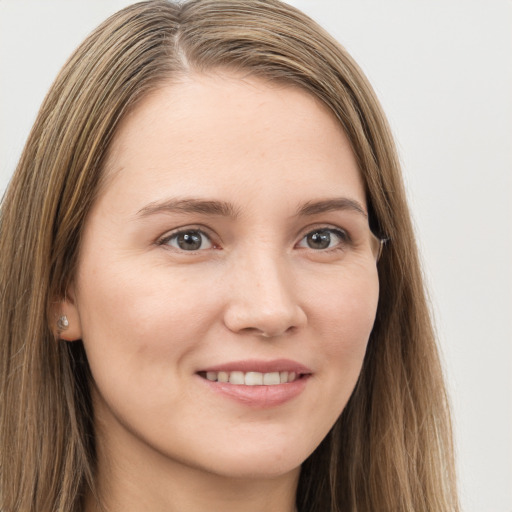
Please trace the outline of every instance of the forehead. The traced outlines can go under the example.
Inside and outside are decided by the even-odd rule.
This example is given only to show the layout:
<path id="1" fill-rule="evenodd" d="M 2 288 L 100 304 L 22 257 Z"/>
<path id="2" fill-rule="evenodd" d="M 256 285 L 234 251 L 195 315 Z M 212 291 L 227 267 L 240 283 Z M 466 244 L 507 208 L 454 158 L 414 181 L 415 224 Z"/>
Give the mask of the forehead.
<path id="1" fill-rule="evenodd" d="M 119 127 L 110 150 L 107 165 L 109 186 L 135 188 L 141 193 L 147 188 L 172 189 L 179 186 L 178 194 L 193 195 L 200 193 L 215 195 L 223 192 L 235 194 L 241 186 L 276 188 L 283 190 L 283 186 L 297 189 L 300 185 L 314 195 L 316 188 L 320 195 L 331 186 L 346 188 L 364 204 L 364 186 L 349 142 L 340 124 L 328 108 L 312 95 L 297 87 L 273 83 L 257 78 L 221 73 L 210 75 L 190 75 L 175 83 L 164 85 L 140 102 L 124 119 Z M 176 196 L 175 190 L 166 191 Z"/>

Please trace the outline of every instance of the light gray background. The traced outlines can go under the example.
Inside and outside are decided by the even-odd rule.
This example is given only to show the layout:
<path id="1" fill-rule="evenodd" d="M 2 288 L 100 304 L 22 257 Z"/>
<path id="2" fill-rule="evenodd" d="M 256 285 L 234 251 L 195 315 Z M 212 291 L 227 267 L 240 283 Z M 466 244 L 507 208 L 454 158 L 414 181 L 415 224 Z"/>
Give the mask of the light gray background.
<path id="1" fill-rule="evenodd" d="M 512 2 L 508 0 L 294 0 L 290 2 L 310 14 L 347 47 L 369 77 L 387 113 L 398 144 L 421 249 L 452 398 L 463 509 L 467 512 L 512 512 L 512 228 Z M 5 188 L 42 99 L 62 64 L 86 34 L 108 15 L 131 2 L 124 0 L 0 0 L 0 192 Z"/>

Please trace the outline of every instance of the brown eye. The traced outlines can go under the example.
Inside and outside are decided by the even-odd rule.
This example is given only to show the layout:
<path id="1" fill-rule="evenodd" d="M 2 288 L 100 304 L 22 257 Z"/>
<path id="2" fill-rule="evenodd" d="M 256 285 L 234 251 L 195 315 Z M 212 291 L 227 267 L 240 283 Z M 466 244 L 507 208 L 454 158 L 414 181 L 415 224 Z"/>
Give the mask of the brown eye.
<path id="1" fill-rule="evenodd" d="M 206 234 L 199 230 L 187 230 L 176 233 L 172 235 L 164 241 L 165 244 L 183 251 L 195 251 L 212 248 L 212 243 Z"/>

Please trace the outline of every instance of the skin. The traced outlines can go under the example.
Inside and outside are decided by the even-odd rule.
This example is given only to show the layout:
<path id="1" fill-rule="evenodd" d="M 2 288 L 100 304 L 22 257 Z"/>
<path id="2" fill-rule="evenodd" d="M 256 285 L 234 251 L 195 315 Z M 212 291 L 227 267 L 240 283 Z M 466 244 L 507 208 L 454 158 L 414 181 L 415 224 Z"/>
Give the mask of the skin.
<path id="1" fill-rule="evenodd" d="M 121 124 L 108 157 L 106 182 L 86 222 L 77 276 L 63 309 L 71 324 L 62 337 L 68 340 L 83 339 L 94 381 L 92 390 L 98 450 L 98 483 L 107 511 L 293 511 L 300 466 L 322 440 L 344 408 L 358 378 L 377 308 L 378 286 L 374 246 L 368 225 L 364 187 L 349 141 L 333 115 L 313 97 L 299 89 L 223 73 L 191 76 L 165 86 L 143 100 Z M 270 360 L 288 358 L 311 369 L 302 393 L 274 407 L 254 407 L 213 391 L 198 372 L 210 366 L 248 359 Z M 160 208 L 164 202 L 186 198 L 229 203 L 228 211 L 206 212 Z M 177 228 L 201 229 L 205 235 L 198 250 L 183 250 L 171 235 Z M 331 244 L 327 249 L 312 248 L 306 235 L 320 228 L 346 230 L 352 237 L 348 243 L 330 230 Z M 305 204 L 342 198 L 327 211 L 297 213 Z M 87 511 L 97 510 L 94 500 L 89 496 Z"/>

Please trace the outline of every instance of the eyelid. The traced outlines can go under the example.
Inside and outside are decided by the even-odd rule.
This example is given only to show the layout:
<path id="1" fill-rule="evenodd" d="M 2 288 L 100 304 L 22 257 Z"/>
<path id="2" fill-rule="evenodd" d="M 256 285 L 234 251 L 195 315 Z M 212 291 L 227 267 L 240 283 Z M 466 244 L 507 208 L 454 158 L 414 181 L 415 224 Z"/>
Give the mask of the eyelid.
<path id="1" fill-rule="evenodd" d="M 318 231 L 325 230 L 329 230 L 335 232 L 339 232 L 345 238 L 347 243 L 352 242 L 352 237 L 349 230 L 338 225 L 332 224 L 325 224 L 320 223 L 316 224 L 313 224 L 301 229 L 299 233 L 296 238 L 298 243 L 304 239 L 304 237 L 313 232 Z"/>
<path id="2" fill-rule="evenodd" d="M 156 245 L 161 246 L 167 245 L 173 247 L 167 244 L 172 238 L 180 234 L 190 231 L 197 231 L 208 239 L 212 245 L 209 249 L 220 249 L 222 244 L 219 242 L 220 237 L 209 228 L 203 225 L 186 225 L 175 228 L 158 237 L 155 242 Z M 306 236 L 316 231 L 328 230 L 333 232 L 342 239 L 336 246 L 322 250 L 324 252 L 339 249 L 341 245 L 352 244 L 352 238 L 348 229 L 332 224 L 324 224 L 320 223 L 310 225 L 302 229 L 296 237 L 297 241 L 294 246 L 297 247 L 298 244 L 303 241 Z M 182 251 L 192 253 L 205 251 L 206 249 L 200 249 L 196 251 Z M 320 250 L 315 250 L 315 252 L 320 252 Z"/>
<path id="3" fill-rule="evenodd" d="M 332 253 L 346 250 L 347 246 L 351 245 L 351 240 L 347 231 L 340 228 L 325 227 L 321 227 L 306 232 L 296 244 L 295 247 L 301 249 L 312 251 L 314 253 Z M 320 232 L 322 231 L 327 231 L 334 235 L 337 239 L 337 242 L 332 246 L 321 248 L 308 247 L 307 237 L 312 234 Z"/>
<path id="4" fill-rule="evenodd" d="M 159 246 L 163 246 L 167 244 L 174 237 L 180 234 L 185 233 L 191 231 L 196 231 L 200 233 L 204 236 L 212 243 L 212 247 L 208 249 L 219 249 L 220 244 L 215 241 L 216 237 L 218 239 L 217 235 L 212 234 L 212 230 L 211 230 L 205 226 L 199 225 L 185 225 L 166 232 L 166 233 L 158 237 L 155 243 Z M 207 249 L 201 249 L 197 251 L 189 251 L 190 253 L 199 252 L 206 250 Z"/>

